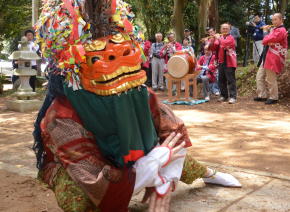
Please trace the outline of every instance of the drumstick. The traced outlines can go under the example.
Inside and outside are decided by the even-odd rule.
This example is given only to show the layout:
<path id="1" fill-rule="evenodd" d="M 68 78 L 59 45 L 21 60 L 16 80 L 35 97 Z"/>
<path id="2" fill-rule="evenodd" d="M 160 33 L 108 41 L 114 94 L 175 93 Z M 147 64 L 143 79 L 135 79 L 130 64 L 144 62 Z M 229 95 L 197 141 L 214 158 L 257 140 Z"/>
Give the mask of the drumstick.
<path id="1" fill-rule="evenodd" d="M 274 25 L 270 25 L 270 27 L 274 27 Z M 264 27 L 263 25 L 260 29 L 264 28 Z"/>
<path id="2" fill-rule="evenodd" d="M 207 38 L 207 39 L 211 37 L 209 36 L 205 38 Z M 220 35 L 224 35 L 225 33 L 224 34 L 220 34 Z M 201 42 L 202 42 L 202 40 L 198 41 Z"/>

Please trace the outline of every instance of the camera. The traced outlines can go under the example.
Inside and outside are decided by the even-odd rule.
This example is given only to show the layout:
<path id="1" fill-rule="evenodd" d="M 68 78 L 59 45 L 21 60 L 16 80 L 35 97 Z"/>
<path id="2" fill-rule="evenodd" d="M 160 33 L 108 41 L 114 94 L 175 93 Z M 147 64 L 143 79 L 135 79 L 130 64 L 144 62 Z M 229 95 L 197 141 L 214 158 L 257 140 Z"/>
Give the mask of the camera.
<path id="1" fill-rule="evenodd" d="M 252 33 L 252 29 L 256 28 L 255 27 L 254 24 L 250 21 L 248 22 L 246 22 L 246 26 L 247 26 L 248 33 Z"/>

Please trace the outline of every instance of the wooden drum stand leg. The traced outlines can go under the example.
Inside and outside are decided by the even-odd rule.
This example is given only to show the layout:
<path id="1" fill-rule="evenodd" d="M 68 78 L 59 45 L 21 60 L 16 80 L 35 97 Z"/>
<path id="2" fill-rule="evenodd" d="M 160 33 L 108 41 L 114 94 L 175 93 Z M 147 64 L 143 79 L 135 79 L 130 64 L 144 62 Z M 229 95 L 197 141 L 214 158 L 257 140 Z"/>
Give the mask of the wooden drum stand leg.
<path id="1" fill-rule="evenodd" d="M 167 80 L 168 78 L 168 102 L 172 102 L 172 79 L 170 75 L 168 74 L 167 73 L 168 77 Z"/>
<path id="2" fill-rule="evenodd" d="M 190 77 L 188 74 L 185 78 L 185 101 L 187 102 L 189 99 L 189 81 Z"/>
<path id="3" fill-rule="evenodd" d="M 196 102 L 197 100 L 197 76 L 198 75 L 194 74 L 193 79 L 193 98 Z"/>
<path id="4" fill-rule="evenodd" d="M 181 99 L 180 98 L 181 82 L 181 81 L 178 80 L 177 83 L 177 87 L 176 85 L 177 89 L 177 100 Z"/>

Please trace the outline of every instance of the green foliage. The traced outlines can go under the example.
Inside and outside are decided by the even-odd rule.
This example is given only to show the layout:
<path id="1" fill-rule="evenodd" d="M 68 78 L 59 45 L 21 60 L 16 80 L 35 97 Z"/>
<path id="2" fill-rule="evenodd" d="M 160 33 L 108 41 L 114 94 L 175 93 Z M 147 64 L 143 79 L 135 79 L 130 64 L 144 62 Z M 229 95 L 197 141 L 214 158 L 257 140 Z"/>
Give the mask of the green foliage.
<path id="1" fill-rule="evenodd" d="M 188 3 L 185 8 L 184 11 L 184 18 L 183 16 L 184 24 L 185 28 L 189 29 L 190 31 L 194 33 L 194 37 L 196 42 L 195 51 L 196 53 L 198 50 L 198 39 L 200 31 L 199 28 L 199 27 L 198 8 L 196 3 L 193 1 L 188 1 Z"/>
<path id="2" fill-rule="evenodd" d="M 286 20 L 290 20 L 290 4 L 287 4 L 286 9 L 286 13 L 285 14 Z M 290 22 L 288 21 L 284 21 L 284 23 L 286 30 L 289 30 L 290 28 Z M 288 36 L 288 46 L 290 43 L 290 36 Z"/>
<path id="3" fill-rule="evenodd" d="M 26 27 L 29 22 L 31 22 L 32 14 L 31 16 L 32 11 L 31 6 L 31 1 L 23 0 L 12 1 L 10 0 L 1 0 L 0 3 L 0 29 L 1 27 L 0 35 L 5 39 L 13 37 L 19 34 L 24 27 Z"/>
<path id="4" fill-rule="evenodd" d="M 164 39 L 167 33 L 172 31 L 172 27 L 170 23 L 173 15 L 174 0 L 127 0 L 132 6 L 131 10 L 135 13 L 136 17 L 135 19 L 137 23 L 145 33 L 146 38 L 154 37 L 157 32 L 162 32 Z M 184 26 L 192 31 L 197 40 L 199 32 L 199 22 L 197 14 L 198 14 L 198 9 L 194 1 L 189 1 L 184 8 L 184 14 L 183 18 L 184 22 Z"/>
<path id="5" fill-rule="evenodd" d="M 20 41 L 22 36 L 23 35 L 19 34 L 17 36 L 10 39 L 8 39 L 8 43 L 9 43 L 7 50 L 7 52 L 11 54 L 18 49 L 18 43 L 19 45 L 18 41 Z"/>
<path id="6" fill-rule="evenodd" d="M 147 38 L 151 37 L 155 37 L 156 32 L 160 32 L 163 34 L 164 38 L 165 36 L 171 28 L 170 23 L 171 18 L 173 14 L 173 12 L 172 14 L 174 3 L 173 5 L 173 0 L 166 1 L 164 0 L 128 0 L 126 1 L 132 5 L 132 6 L 131 10 L 135 13 L 136 17 L 135 19 L 137 23 L 140 23 L 141 30 L 145 31 L 145 35 Z"/>
<path id="7" fill-rule="evenodd" d="M 256 65 L 257 64 L 251 64 L 246 67 L 238 68 L 236 74 L 236 76 L 237 90 L 240 96 L 250 95 L 255 93 L 256 87 L 256 74 L 258 69 Z"/>
<path id="8" fill-rule="evenodd" d="M 0 74 L 0 87 L 3 85 L 6 79 L 6 78 L 5 74 L 1 73 Z"/>
<path id="9" fill-rule="evenodd" d="M 4 93 L 3 92 L 4 83 L 6 78 L 5 74 L 1 73 L 0 74 L 0 94 Z"/>
<path id="10" fill-rule="evenodd" d="M 24 28 L 30 23 L 32 18 L 31 11 L 31 1 L 23 0 L 11 1 L 13 0 L 0 0 L 0 42 L 7 39 L 10 39 L 19 35 Z M 0 51 L 2 46 L 3 49 L 3 44 L 0 44 Z"/>

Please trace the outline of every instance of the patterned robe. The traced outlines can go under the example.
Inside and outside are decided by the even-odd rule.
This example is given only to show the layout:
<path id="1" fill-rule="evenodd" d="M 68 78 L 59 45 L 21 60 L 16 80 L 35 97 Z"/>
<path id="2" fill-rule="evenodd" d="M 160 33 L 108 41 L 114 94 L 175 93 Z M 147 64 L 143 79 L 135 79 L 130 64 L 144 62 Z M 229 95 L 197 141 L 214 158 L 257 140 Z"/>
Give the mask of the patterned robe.
<path id="1" fill-rule="evenodd" d="M 130 200 L 134 189 L 136 173 L 132 167 L 116 168 L 109 163 L 102 155 L 92 134 L 85 129 L 80 117 L 65 96 L 61 96 L 56 98 L 53 103 L 47 111 L 46 115 L 41 124 L 42 134 L 46 156 L 46 164 L 44 169 L 39 176 L 39 180 L 54 190 L 59 205 L 65 211 L 127 211 Z M 186 142 L 186 147 L 190 147 L 191 143 L 183 122 L 165 105 L 157 97 L 155 93 L 148 89 L 149 100 L 150 108 L 154 118 L 154 125 L 161 143 L 174 131 L 174 132 L 183 134 L 180 140 Z M 202 176 L 206 171 L 206 167 L 202 165 L 187 155 L 182 176 L 183 181 L 187 183 L 191 183 L 196 179 Z"/>

